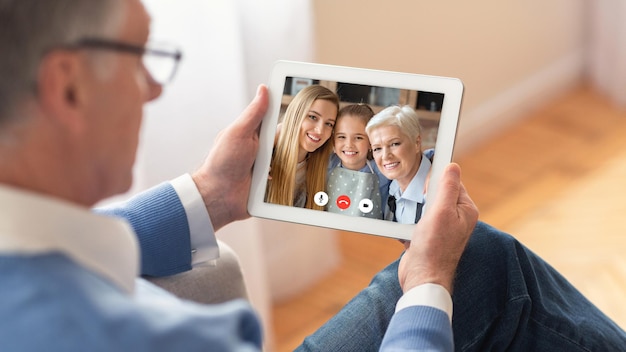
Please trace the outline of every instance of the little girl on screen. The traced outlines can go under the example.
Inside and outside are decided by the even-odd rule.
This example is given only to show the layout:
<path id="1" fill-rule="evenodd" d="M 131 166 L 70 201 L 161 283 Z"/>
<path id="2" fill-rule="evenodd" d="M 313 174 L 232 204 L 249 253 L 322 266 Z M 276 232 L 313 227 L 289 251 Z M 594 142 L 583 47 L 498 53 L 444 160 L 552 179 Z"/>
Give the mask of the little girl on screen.
<path id="1" fill-rule="evenodd" d="M 330 157 L 327 186 L 327 190 L 329 202 L 327 206 L 328 211 L 342 214 L 382 219 L 383 211 L 382 200 L 387 198 L 390 180 L 384 177 L 379 171 L 376 164 L 372 161 L 370 143 L 365 128 L 368 122 L 374 114 L 371 108 L 365 104 L 354 104 L 343 107 L 338 114 L 333 135 L 334 154 Z"/>

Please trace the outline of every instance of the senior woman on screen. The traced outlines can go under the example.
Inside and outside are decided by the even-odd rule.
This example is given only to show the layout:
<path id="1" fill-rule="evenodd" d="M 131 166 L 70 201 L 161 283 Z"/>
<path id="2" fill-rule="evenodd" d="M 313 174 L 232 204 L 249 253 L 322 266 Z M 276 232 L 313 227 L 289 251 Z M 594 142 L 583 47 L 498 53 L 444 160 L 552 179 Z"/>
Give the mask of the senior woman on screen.
<path id="1" fill-rule="evenodd" d="M 366 132 L 370 141 L 375 162 L 383 175 L 392 181 L 389 187 L 389 194 L 384 214 L 385 219 L 407 224 L 416 223 L 421 218 L 425 192 L 425 185 L 431 166 L 431 161 L 435 150 L 422 151 L 421 136 L 421 128 L 418 117 L 414 109 L 409 106 L 390 106 L 375 115 L 368 123 L 366 127 Z"/>

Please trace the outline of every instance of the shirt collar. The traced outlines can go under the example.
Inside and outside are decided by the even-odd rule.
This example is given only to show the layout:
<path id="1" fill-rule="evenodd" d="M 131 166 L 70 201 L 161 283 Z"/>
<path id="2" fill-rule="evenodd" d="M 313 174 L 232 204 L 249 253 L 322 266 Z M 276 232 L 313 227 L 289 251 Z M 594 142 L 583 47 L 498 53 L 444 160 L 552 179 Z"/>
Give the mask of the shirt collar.
<path id="1" fill-rule="evenodd" d="M 397 181 L 393 180 L 390 185 L 389 194 L 394 196 L 397 200 L 402 198 L 416 202 L 423 203 L 424 199 L 425 189 L 424 191 L 425 182 L 431 167 L 431 162 L 426 156 L 422 155 L 420 166 L 416 174 L 413 178 L 404 192 L 402 192 Z"/>
<path id="2" fill-rule="evenodd" d="M 372 168 L 370 160 L 366 160 L 366 162 L 365 166 L 361 168 L 358 172 L 369 173 L 375 174 L 373 173 L 375 173 L 373 168 Z M 343 165 L 341 161 L 339 164 L 339 167 L 346 169 Z"/>
<path id="3" fill-rule="evenodd" d="M 10 187 L 0 185 L 0 239 L 0 253 L 12 253 L 32 255 L 50 252 L 59 252 L 63 253 L 81 265 L 111 281 L 127 293 L 133 293 L 134 283 L 139 271 L 139 252 L 135 234 L 125 221 L 92 213 L 89 209 L 55 198 Z"/>

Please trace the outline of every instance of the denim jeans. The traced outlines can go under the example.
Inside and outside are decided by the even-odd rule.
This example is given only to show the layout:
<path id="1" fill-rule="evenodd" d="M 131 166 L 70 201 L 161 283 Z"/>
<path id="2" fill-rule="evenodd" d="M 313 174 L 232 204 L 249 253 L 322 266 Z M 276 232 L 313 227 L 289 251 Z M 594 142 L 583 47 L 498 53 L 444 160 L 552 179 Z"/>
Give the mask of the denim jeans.
<path id="1" fill-rule="evenodd" d="M 599 310 L 552 267 L 512 237 L 483 223 L 479 223 L 469 241 L 458 267 L 453 296 L 454 307 L 453 324 L 455 350 L 462 351 L 626 351 L 626 333 Z M 336 315 L 311 336 L 307 337 L 297 351 L 356 351 L 361 352 L 378 350 L 397 301 L 402 293 L 398 283 L 396 261 L 377 274 L 369 285 L 354 298 Z"/>

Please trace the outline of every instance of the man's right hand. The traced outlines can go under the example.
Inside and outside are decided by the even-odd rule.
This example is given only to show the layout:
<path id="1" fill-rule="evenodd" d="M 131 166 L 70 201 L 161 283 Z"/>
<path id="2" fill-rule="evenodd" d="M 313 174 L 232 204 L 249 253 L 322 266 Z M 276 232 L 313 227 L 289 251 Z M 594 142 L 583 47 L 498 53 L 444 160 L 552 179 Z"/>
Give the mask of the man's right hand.
<path id="1" fill-rule="evenodd" d="M 400 261 L 398 272 L 400 284 L 404 293 L 420 284 L 431 283 L 442 285 L 451 294 L 457 265 L 478 219 L 478 210 L 461 182 L 460 173 L 460 167 L 456 164 L 449 164 L 445 170 L 440 181 L 437 193 L 430 208 L 416 225 L 410 244 Z"/>

